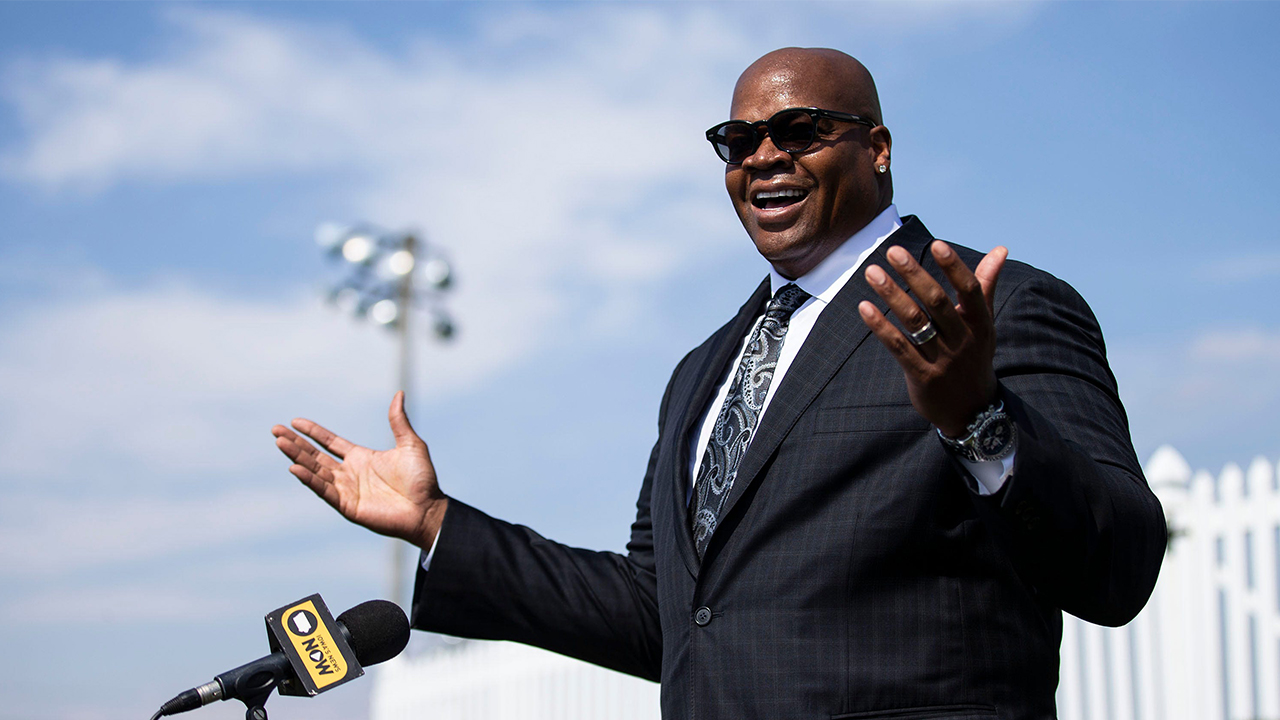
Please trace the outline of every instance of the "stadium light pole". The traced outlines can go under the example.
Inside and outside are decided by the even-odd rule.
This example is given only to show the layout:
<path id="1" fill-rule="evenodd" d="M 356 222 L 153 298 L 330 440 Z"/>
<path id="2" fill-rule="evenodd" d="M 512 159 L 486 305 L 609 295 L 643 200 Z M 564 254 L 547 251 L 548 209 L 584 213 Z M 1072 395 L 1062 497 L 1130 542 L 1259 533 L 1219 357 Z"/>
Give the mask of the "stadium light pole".
<path id="1" fill-rule="evenodd" d="M 391 233 L 366 225 L 343 225 L 325 222 L 316 229 L 315 237 L 330 259 L 343 264 L 346 270 L 344 277 L 326 290 L 329 303 L 359 319 L 366 319 L 394 331 L 398 342 L 398 387 L 409 399 L 412 379 L 412 333 L 415 306 L 421 306 L 432 316 L 431 333 L 437 340 L 448 341 L 455 335 L 456 325 L 443 306 L 444 296 L 453 285 L 453 270 L 445 256 L 410 232 Z M 406 598 L 403 569 L 408 556 L 408 544 L 402 541 L 392 540 L 390 598 L 403 606 Z"/>

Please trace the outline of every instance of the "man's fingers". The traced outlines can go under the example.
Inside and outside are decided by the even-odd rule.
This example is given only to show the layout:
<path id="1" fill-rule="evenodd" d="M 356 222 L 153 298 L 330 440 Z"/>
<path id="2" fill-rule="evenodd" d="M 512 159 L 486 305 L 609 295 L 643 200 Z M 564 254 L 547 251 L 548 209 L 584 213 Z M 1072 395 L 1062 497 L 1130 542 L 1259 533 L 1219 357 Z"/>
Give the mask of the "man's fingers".
<path id="1" fill-rule="evenodd" d="M 319 452 L 302 441 L 295 442 L 284 438 L 277 438 L 276 445 L 286 456 L 296 464 L 307 468 L 314 473 L 318 473 L 336 466 L 336 462 L 327 456 Z"/>
<path id="2" fill-rule="evenodd" d="M 918 369 L 923 360 L 914 344 L 886 318 L 884 314 L 872 303 L 868 301 L 862 301 L 859 305 L 859 313 L 863 320 L 882 343 L 906 370 Z"/>
<path id="3" fill-rule="evenodd" d="M 291 460 L 297 463 L 303 457 L 318 452 L 301 438 L 295 434 L 291 433 L 287 435 L 277 434 L 275 442 L 277 448 Z"/>
<path id="4" fill-rule="evenodd" d="M 338 458 L 345 458 L 346 454 L 357 446 L 314 422 L 303 418 L 295 418 L 291 424 L 296 430 L 311 438 L 323 448 Z"/>
<path id="5" fill-rule="evenodd" d="M 329 504 L 335 508 L 339 508 L 340 493 L 335 486 L 303 466 L 294 464 L 288 470 L 305 485 Z"/>
<path id="6" fill-rule="evenodd" d="M 981 260 L 975 271 L 975 275 L 982 289 L 989 312 L 993 312 L 994 294 L 998 277 L 1008 256 L 1008 249 L 1003 246 L 997 246 Z"/>
<path id="7" fill-rule="evenodd" d="M 931 358 L 939 345 L 949 336 L 954 337 L 957 331 L 963 330 L 945 293 L 901 247 L 893 247 L 887 254 L 891 264 L 907 281 L 916 297 L 922 300 L 933 299 L 933 307 L 923 307 L 910 295 L 890 279 L 886 272 L 878 266 L 868 267 L 866 277 L 873 290 L 888 304 L 890 310 L 908 333 L 917 333 L 931 326 L 934 333 L 917 346 L 908 338 L 904 337 L 918 352 Z"/>
<path id="8" fill-rule="evenodd" d="M 865 275 L 868 282 L 879 296 L 884 300 L 893 314 L 908 331 L 914 332 L 922 329 L 931 319 L 920 306 L 895 283 L 891 281 L 886 272 L 878 266 L 872 265 L 866 271 Z"/>
<path id="9" fill-rule="evenodd" d="M 296 462 L 299 456 L 305 454 L 305 451 L 292 439 L 285 437 L 277 436 L 275 443 L 278 449 L 290 459 Z"/>
<path id="10" fill-rule="evenodd" d="M 944 338 L 955 338 L 964 333 L 963 322 L 955 310 L 953 302 L 939 283 L 924 270 L 907 251 L 899 246 L 895 246 L 886 251 L 886 256 L 893 268 L 902 276 L 934 323 L 937 330 Z M 907 325 L 906 320 L 900 316 L 908 330 L 919 330 L 923 323 L 916 325 Z M 891 305 L 891 309 L 898 315 L 897 307 Z"/>
<path id="11" fill-rule="evenodd" d="M 281 425 L 277 425 L 272 428 L 272 433 L 277 439 L 276 445 L 288 455 L 287 447 L 295 447 L 301 452 L 319 452 L 302 437 L 287 427 Z"/>
<path id="12" fill-rule="evenodd" d="M 398 391 L 393 398 L 388 415 L 389 423 L 398 448 L 407 445 L 418 444 L 423 442 L 413 429 L 407 416 L 404 405 L 405 396 L 403 391 Z"/>
<path id="13" fill-rule="evenodd" d="M 990 325 L 990 306 L 984 298 L 982 285 L 976 276 L 947 244 L 941 241 L 934 241 L 931 248 L 931 253 L 950 283 L 955 289 L 961 310 L 970 329 L 976 333 L 985 331 L 986 327 Z"/>
<path id="14" fill-rule="evenodd" d="M 316 489 L 327 484 L 308 468 L 302 465 L 296 464 L 290 466 L 289 472 L 314 490 L 320 492 Z"/>
<path id="15" fill-rule="evenodd" d="M 335 468 L 341 465 L 338 461 L 316 448 L 302 437 L 291 432 L 286 435 L 277 434 L 276 444 L 279 449 L 296 462 L 297 457 L 305 454 L 314 458 L 322 467 Z"/>

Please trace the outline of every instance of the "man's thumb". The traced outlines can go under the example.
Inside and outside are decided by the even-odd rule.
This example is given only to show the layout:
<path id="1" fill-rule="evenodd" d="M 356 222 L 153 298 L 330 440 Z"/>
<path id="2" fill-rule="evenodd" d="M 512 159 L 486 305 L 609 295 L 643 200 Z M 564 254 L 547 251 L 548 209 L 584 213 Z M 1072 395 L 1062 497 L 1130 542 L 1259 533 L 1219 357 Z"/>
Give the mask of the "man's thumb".
<path id="1" fill-rule="evenodd" d="M 983 257 L 974 272 L 981 286 L 989 309 L 993 308 L 996 284 L 1001 270 L 1008 255 L 1008 249 L 1003 246 L 999 246 Z"/>
<path id="2" fill-rule="evenodd" d="M 405 411 L 404 402 L 405 395 L 403 391 L 398 391 L 391 402 L 388 419 L 397 447 L 402 447 L 408 444 L 419 443 L 422 441 L 412 427 Z"/>

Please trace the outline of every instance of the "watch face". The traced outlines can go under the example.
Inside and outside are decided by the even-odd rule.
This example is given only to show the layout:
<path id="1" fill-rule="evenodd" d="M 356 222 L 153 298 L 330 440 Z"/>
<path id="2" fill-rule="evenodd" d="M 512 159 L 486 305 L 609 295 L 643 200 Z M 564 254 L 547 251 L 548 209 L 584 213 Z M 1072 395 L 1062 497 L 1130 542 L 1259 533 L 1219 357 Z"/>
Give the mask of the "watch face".
<path id="1" fill-rule="evenodd" d="M 990 455 L 998 453 L 1009 440 L 1009 429 L 1007 421 L 1003 422 L 996 421 L 985 426 L 978 440 L 980 448 L 984 453 Z"/>
<path id="2" fill-rule="evenodd" d="M 989 419 L 976 433 L 975 442 L 976 448 L 979 454 L 990 460 L 1002 459 L 1005 455 L 1011 441 L 1014 430 L 1012 422 L 1008 416 L 1003 414 L 997 414 Z"/>

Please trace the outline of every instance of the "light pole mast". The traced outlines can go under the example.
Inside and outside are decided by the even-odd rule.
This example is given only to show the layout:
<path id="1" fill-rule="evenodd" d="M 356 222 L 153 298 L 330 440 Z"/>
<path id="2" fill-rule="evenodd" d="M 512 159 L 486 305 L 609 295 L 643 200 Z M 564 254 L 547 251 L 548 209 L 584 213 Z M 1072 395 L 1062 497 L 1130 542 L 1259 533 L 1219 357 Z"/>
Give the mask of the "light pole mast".
<path id="1" fill-rule="evenodd" d="M 394 330 L 398 344 L 397 388 L 405 393 L 406 403 L 411 396 L 414 307 L 425 304 L 433 317 L 432 332 L 438 340 L 448 340 L 454 335 L 455 325 L 443 308 L 443 295 L 452 285 L 452 268 L 441 255 L 411 233 L 388 233 L 365 226 L 344 226 L 325 223 L 316 230 L 316 241 L 326 248 L 331 258 L 344 260 L 348 265 L 347 276 L 328 290 L 329 301 L 358 318 L 366 318 Z M 407 605 L 404 571 L 409 555 L 408 543 L 392 539 L 389 597 L 398 604 Z M 415 275 L 421 275 L 422 285 L 415 284 Z"/>
<path id="2" fill-rule="evenodd" d="M 399 306 L 402 310 L 398 322 L 395 326 L 399 344 L 398 353 L 398 384 L 406 399 L 406 404 L 411 396 L 412 368 L 412 346 L 410 330 L 413 316 L 413 280 L 414 274 L 411 267 L 409 272 L 404 273 L 399 284 Z M 396 539 L 391 539 L 392 545 L 389 592 L 393 602 L 404 605 L 406 597 L 404 577 L 404 570 L 409 549 L 406 542 Z M 403 239 L 403 251 L 408 253 L 409 258 L 416 260 L 416 237 L 408 232 Z"/>

